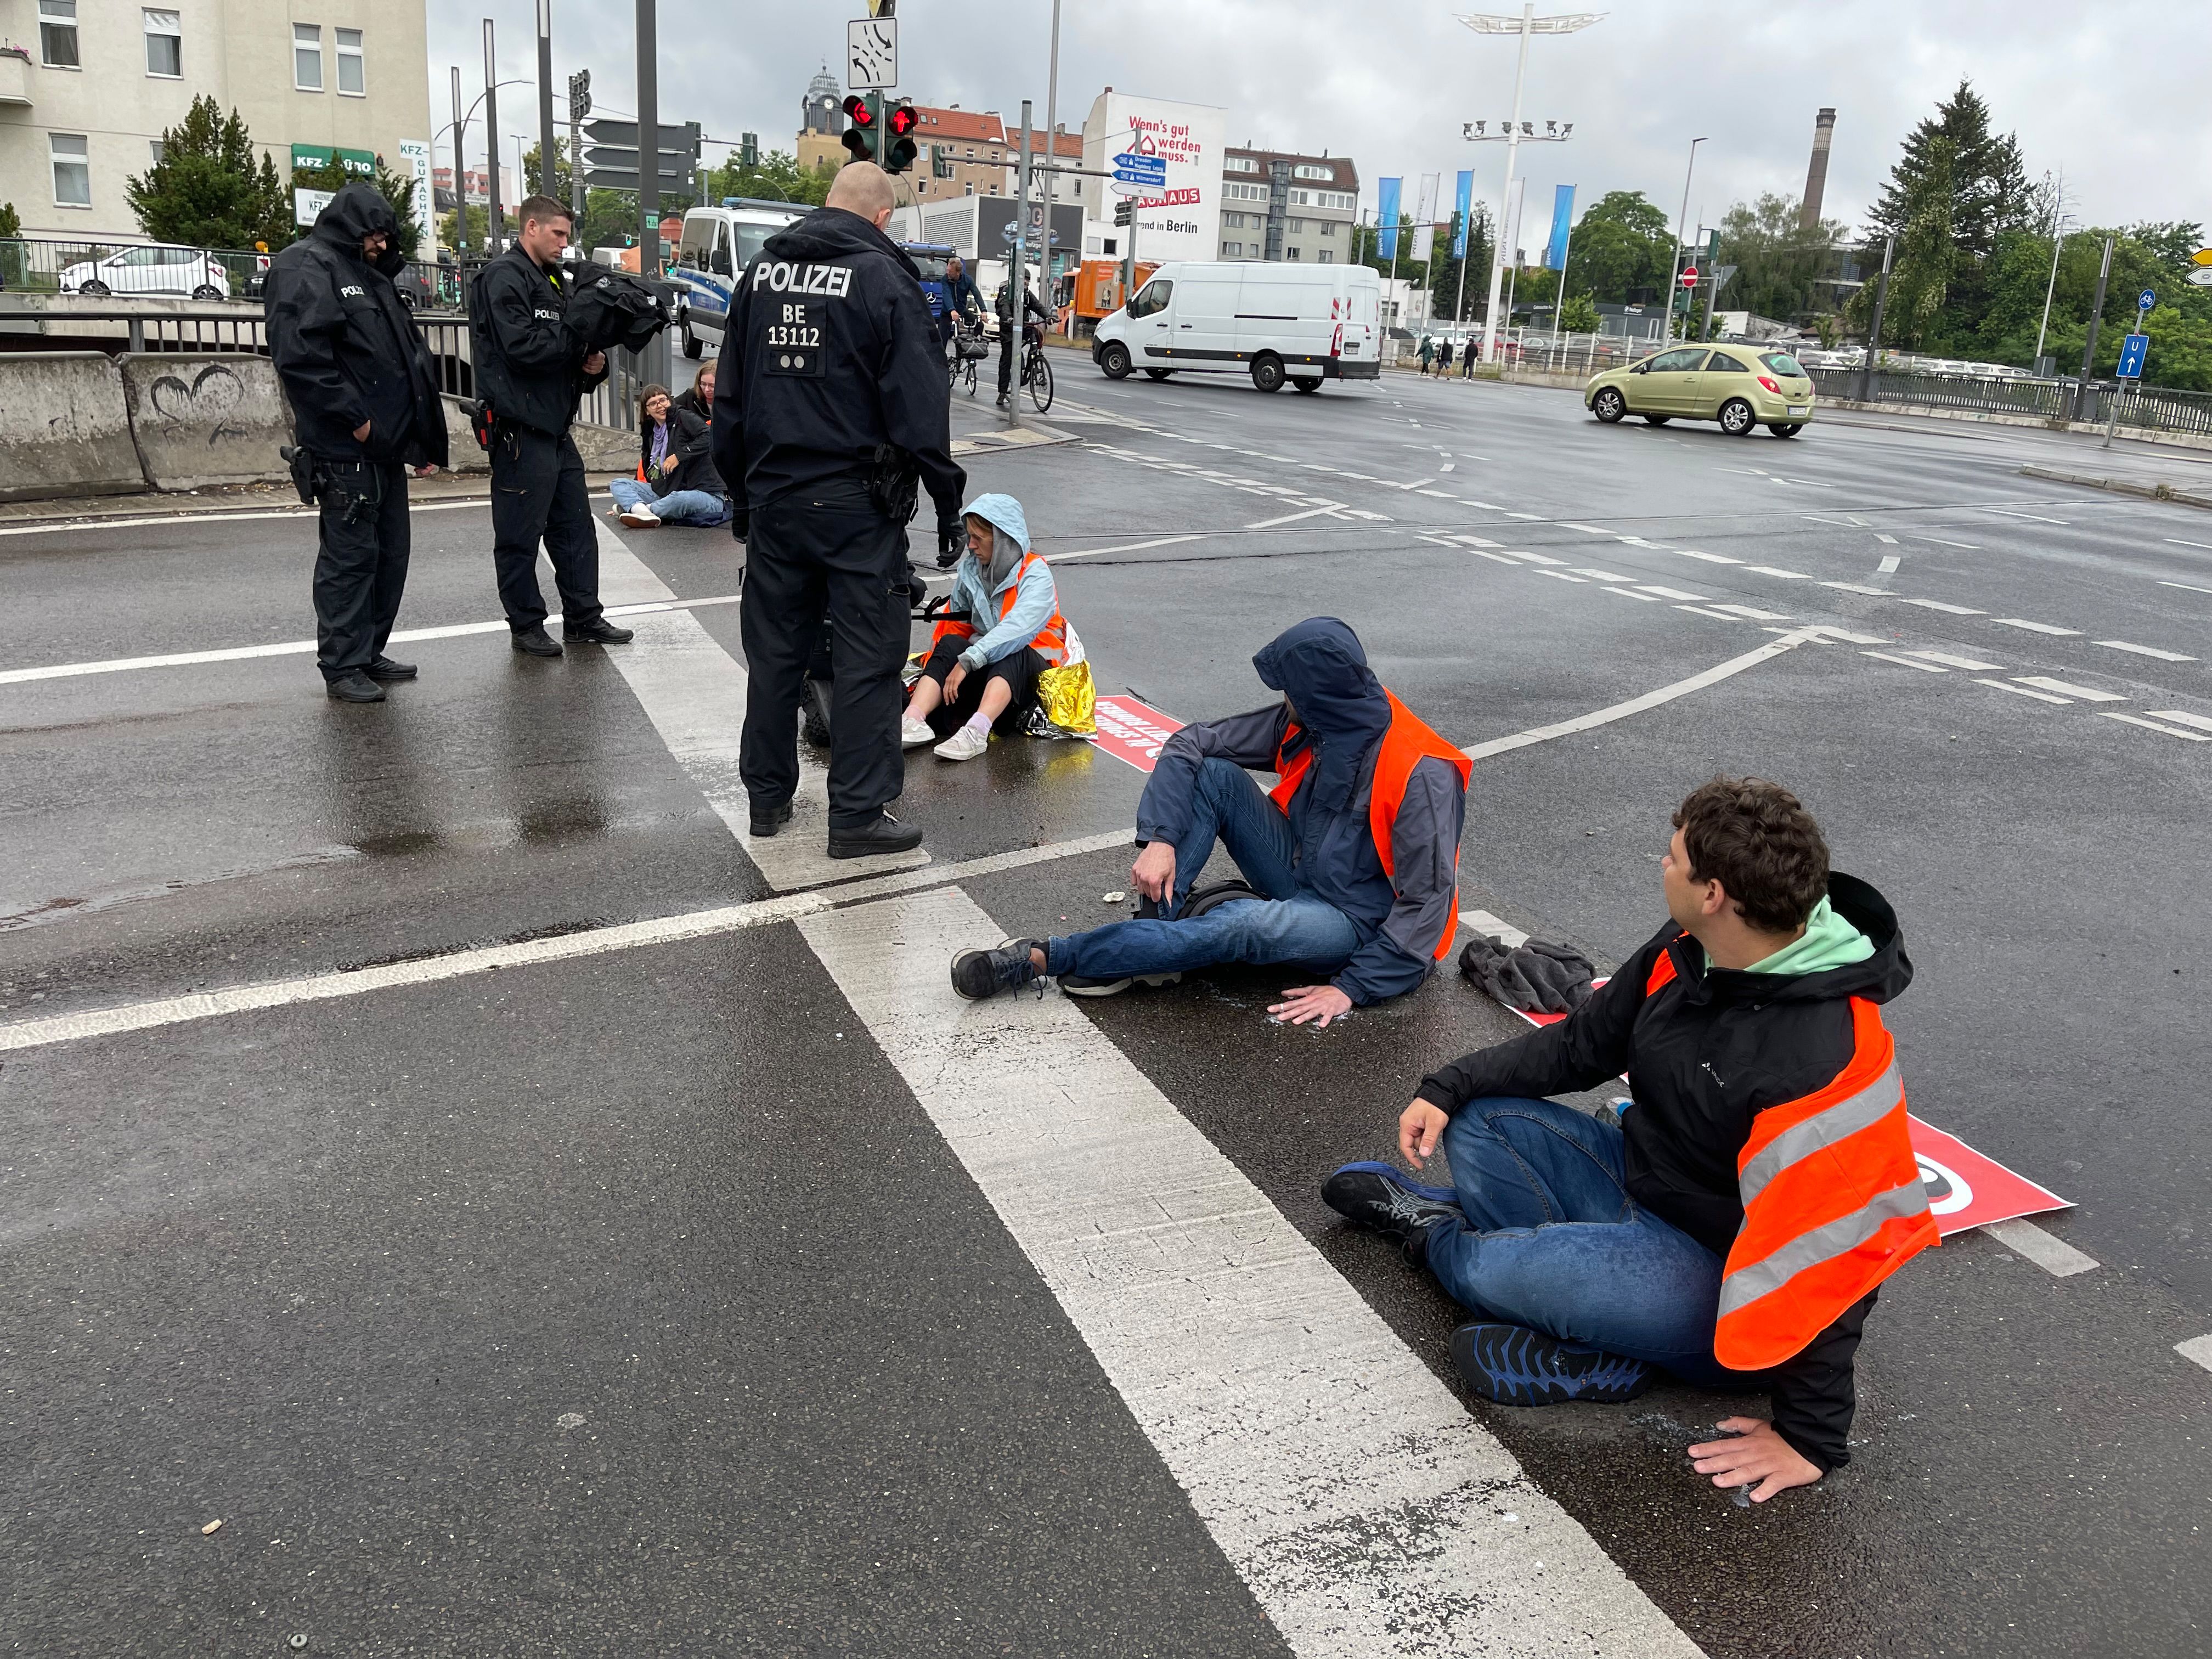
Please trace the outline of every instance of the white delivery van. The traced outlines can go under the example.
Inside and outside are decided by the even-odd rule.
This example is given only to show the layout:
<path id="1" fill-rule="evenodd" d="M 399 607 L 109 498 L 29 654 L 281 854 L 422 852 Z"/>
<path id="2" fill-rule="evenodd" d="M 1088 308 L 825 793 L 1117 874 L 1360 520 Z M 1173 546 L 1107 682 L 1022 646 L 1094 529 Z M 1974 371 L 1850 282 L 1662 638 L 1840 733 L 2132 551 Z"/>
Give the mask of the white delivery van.
<path id="1" fill-rule="evenodd" d="M 1275 263 L 1171 262 L 1161 264 L 1125 307 L 1099 321 L 1093 340 L 1093 359 L 1109 378 L 1120 380 L 1139 368 L 1157 380 L 1181 372 L 1249 374 L 1257 389 L 1273 393 L 1287 380 L 1301 392 L 1316 392 L 1327 380 L 1376 379 L 1380 369 L 1380 277 L 1370 266 Z"/>
<path id="2" fill-rule="evenodd" d="M 720 347 L 734 283 L 771 235 L 812 210 L 803 204 L 732 197 L 717 207 L 692 208 L 685 214 L 671 278 L 676 287 L 681 337 L 685 356 L 698 359 L 708 346 Z"/>

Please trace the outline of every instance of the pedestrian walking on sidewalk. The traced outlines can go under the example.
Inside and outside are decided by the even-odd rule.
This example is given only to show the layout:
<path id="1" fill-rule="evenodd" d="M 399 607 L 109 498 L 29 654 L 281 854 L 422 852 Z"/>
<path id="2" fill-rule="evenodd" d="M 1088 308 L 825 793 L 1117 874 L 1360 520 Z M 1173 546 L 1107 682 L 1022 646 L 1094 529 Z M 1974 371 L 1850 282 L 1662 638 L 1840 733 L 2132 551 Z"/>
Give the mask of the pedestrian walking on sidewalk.
<path id="1" fill-rule="evenodd" d="M 264 313 L 270 356 L 294 413 L 298 449 L 305 453 L 294 475 L 320 506 L 319 550 L 313 581 L 319 666 L 331 697 L 356 703 L 385 701 L 383 682 L 412 679 L 417 669 L 384 654 L 404 592 L 410 557 L 407 471 L 434 472 L 447 460 L 447 435 L 431 359 L 390 277 L 405 264 L 392 240 L 398 226 L 392 208 L 372 185 L 355 180 L 341 189 L 319 215 L 312 232 L 271 259 L 264 287 Z"/>
<path id="2" fill-rule="evenodd" d="M 500 595 L 516 651 L 556 658 L 563 650 L 544 629 L 547 613 L 535 573 L 540 540 L 554 568 L 567 644 L 628 643 L 633 632 L 606 623 L 599 595 L 598 542 L 580 455 L 569 432 L 582 394 L 604 381 L 609 371 L 605 352 L 588 347 L 565 323 L 566 282 L 560 262 L 573 227 L 569 206 L 547 196 L 527 197 L 518 210 L 521 228 L 514 246 L 478 273 L 468 298 L 477 388 L 492 412 L 491 477 L 495 564 Z"/>
<path id="3" fill-rule="evenodd" d="M 909 851 L 922 836 L 884 810 L 903 790 L 900 675 L 910 637 L 907 526 L 923 485 L 935 503 L 939 553 L 958 550 L 964 473 L 951 459 L 949 410 L 937 333 L 912 263 L 883 233 L 894 206 L 890 177 L 872 162 L 853 161 L 839 172 L 824 205 L 770 238 L 736 284 L 726 326 L 712 427 L 714 459 L 733 495 L 733 532 L 748 544 L 740 629 L 750 678 L 739 763 L 755 836 L 775 836 L 789 821 L 799 782 L 797 718 L 808 666 L 828 616 L 832 659 L 828 852 L 836 858 Z"/>
<path id="4" fill-rule="evenodd" d="M 1449 378 L 1452 368 L 1454 351 L 1452 343 L 1447 338 L 1439 345 L 1437 374 L 1439 378 Z"/>
<path id="5" fill-rule="evenodd" d="M 1424 335 L 1419 348 L 1420 373 L 1425 376 L 1430 373 L 1434 356 L 1434 343 L 1431 337 Z"/>

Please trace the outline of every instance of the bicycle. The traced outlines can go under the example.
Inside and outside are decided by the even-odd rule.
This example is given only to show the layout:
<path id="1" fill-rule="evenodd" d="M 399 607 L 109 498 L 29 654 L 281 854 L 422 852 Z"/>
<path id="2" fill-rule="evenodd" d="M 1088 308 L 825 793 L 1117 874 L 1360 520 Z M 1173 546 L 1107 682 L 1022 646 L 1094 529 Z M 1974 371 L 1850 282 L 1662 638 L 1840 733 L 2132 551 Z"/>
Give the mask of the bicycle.
<path id="1" fill-rule="evenodd" d="M 1054 398 L 1054 384 L 1051 366 L 1043 351 L 1042 327 L 1031 325 L 1024 328 L 1024 349 L 1021 371 L 1021 386 L 1028 390 L 1037 412 L 1042 414 L 1048 411 Z"/>
<path id="2" fill-rule="evenodd" d="M 951 342 L 952 352 L 946 361 L 951 390 L 964 390 L 972 398 L 977 389 L 977 360 L 988 354 L 980 328 L 970 329 L 956 319 Z"/>

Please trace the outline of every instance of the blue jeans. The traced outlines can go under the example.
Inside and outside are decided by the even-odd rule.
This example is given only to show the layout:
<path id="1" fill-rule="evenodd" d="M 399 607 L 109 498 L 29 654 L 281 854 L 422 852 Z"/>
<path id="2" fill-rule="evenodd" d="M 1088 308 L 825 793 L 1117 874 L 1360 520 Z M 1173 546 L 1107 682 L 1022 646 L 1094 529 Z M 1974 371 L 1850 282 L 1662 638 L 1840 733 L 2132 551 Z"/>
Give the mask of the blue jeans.
<path id="1" fill-rule="evenodd" d="M 1447 1218 L 1431 1227 L 1426 1261 L 1445 1290 L 1475 1315 L 1534 1328 L 1565 1341 L 1661 1365 L 1696 1384 L 1740 1389 L 1753 1385 L 1749 1374 L 1721 1367 L 1711 1351 L 1723 1260 L 1692 1237 L 1636 1203 L 1626 1191 L 1621 1130 L 1549 1100 L 1503 1097 L 1470 1101 L 1455 1114 L 1442 1139 L 1468 1225 Z"/>
<path id="2" fill-rule="evenodd" d="M 641 504 L 648 507 L 665 525 L 711 526 L 725 523 L 730 516 L 729 502 L 720 495 L 701 490 L 678 490 L 657 497 L 650 485 L 635 479 L 617 478 L 610 482 L 610 493 L 619 510 L 628 511 Z"/>
<path id="3" fill-rule="evenodd" d="M 1193 823 L 1176 844 L 1176 888 L 1159 920 L 1143 919 L 1114 924 L 1047 942 L 1048 972 L 1099 978 L 1189 970 L 1224 963 L 1294 963 L 1319 975 L 1337 972 L 1376 932 L 1298 886 L 1293 860 L 1295 846 L 1287 819 L 1245 769 L 1217 757 L 1202 761 L 1193 793 Z M 1174 919 L 1212 854 L 1218 836 L 1248 883 L 1266 898 L 1229 901 L 1191 921 Z"/>

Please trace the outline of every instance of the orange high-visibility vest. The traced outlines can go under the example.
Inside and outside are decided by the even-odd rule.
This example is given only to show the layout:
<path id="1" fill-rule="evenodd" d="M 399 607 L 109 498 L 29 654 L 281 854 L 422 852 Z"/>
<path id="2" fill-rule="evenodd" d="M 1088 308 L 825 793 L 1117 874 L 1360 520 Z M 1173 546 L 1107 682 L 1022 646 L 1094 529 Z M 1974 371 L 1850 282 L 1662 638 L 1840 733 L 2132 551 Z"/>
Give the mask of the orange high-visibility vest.
<path id="1" fill-rule="evenodd" d="M 1395 820 L 1415 764 L 1431 757 L 1445 762 L 1457 770 L 1463 792 L 1471 775 L 1472 761 L 1424 723 L 1386 690 L 1393 718 L 1381 741 L 1371 785 L 1370 821 L 1371 837 L 1385 874 L 1395 881 L 1393 834 Z M 1271 799 L 1287 817 L 1291 802 L 1313 758 L 1310 744 L 1293 757 L 1284 752 L 1304 729 L 1293 720 L 1286 726 L 1275 763 L 1279 782 L 1270 793 Z M 1455 880 L 1450 909 L 1433 954 L 1437 961 L 1446 956 L 1456 934 L 1458 919 Z M 1453 848 L 1455 878 L 1459 848 Z"/>
<path id="2" fill-rule="evenodd" d="M 1724 1265 L 1715 1332 L 1715 1357 L 1730 1369 L 1759 1371 L 1787 1361 L 1918 1251 L 1940 1242 L 1909 1135 L 1906 1103 L 1892 1038 L 1873 1002 L 1853 996 L 1854 1053 L 1845 1068 L 1824 1088 L 1758 1112 L 1737 1161 L 1744 1219 Z M 1646 984 L 1647 997 L 1677 977 L 1670 950 L 1662 952 Z"/>
<path id="3" fill-rule="evenodd" d="M 1030 647 L 1045 658 L 1049 666 L 1064 666 L 1067 657 L 1066 623 L 1055 599 L 1055 607 L 1043 629 L 1030 642 Z M 955 618 L 940 619 L 933 630 L 932 647 L 948 638 L 972 639 L 977 632 L 971 622 Z M 1001 602 L 1000 618 L 1010 613 L 1018 597 L 1020 578 L 1040 556 L 1033 551 L 1026 554 L 1017 569 L 1016 580 L 1007 586 Z"/>

